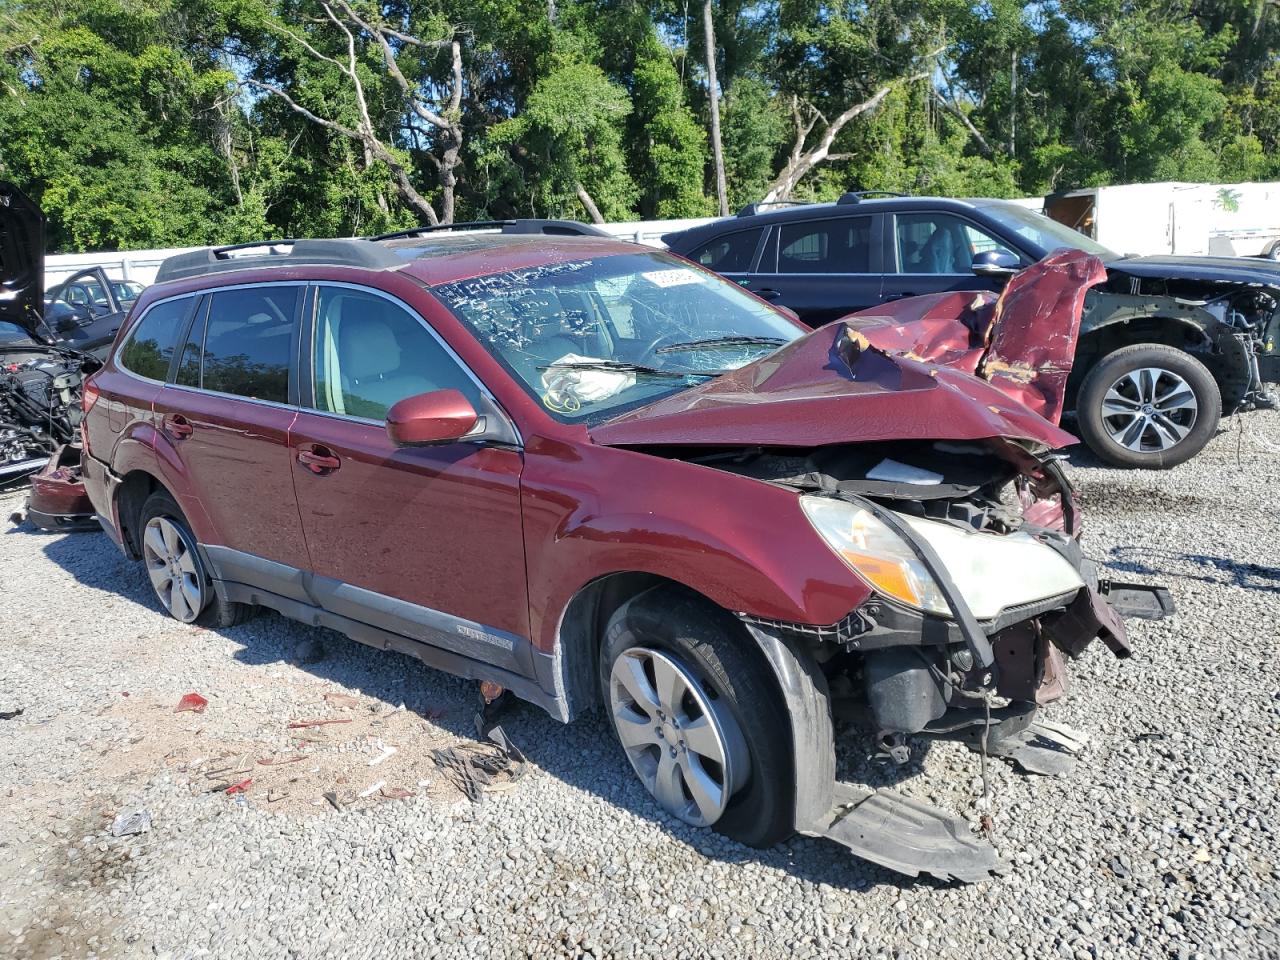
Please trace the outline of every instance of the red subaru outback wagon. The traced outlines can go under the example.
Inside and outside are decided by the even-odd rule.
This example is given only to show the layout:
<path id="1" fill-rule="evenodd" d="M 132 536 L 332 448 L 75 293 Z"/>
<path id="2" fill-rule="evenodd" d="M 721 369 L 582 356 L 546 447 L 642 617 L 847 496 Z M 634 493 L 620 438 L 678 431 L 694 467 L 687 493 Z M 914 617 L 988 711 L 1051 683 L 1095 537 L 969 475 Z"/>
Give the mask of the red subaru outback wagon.
<path id="1" fill-rule="evenodd" d="M 636 775 L 669 814 L 754 845 L 770 845 L 796 831 L 830 837 L 891 869 L 971 880 L 1001 869 L 1004 861 L 954 816 L 894 793 L 836 781 L 835 718 L 851 705 L 881 751 L 901 762 L 924 737 L 957 737 L 1040 773 L 1061 770 L 1072 732 L 1035 720 L 1038 706 L 1062 694 L 1063 663 L 1099 636 L 1120 656 L 1128 651 L 1118 610 L 1159 617 L 1168 594 L 1100 582 L 1078 547 L 1079 513 L 1053 450 L 1074 439 L 980 379 L 873 348 L 841 323 L 812 332 L 732 283 L 669 254 L 597 236 L 551 236 L 518 223 L 486 233 L 415 232 L 371 240 L 302 241 L 197 251 L 167 260 L 84 392 L 84 478 L 108 534 L 145 567 L 160 603 L 176 619 L 229 627 L 263 607 L 509 690 L 564 721 L 603 704 Z"/>

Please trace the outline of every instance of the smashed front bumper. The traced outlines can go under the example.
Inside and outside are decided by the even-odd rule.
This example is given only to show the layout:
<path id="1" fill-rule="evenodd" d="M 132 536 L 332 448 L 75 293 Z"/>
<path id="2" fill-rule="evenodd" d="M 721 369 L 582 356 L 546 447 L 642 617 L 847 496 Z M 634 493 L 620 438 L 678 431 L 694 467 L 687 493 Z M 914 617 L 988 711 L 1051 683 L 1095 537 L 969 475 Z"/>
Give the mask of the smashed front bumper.
<path id="1" fill-rule="evenodd" d="M 1081 561 L 1086 584 L 1073 594 L 1005 614 L 985 624 L 973 619 L 958 594 L 948 597 L 957 616 L 946 620 L 903 611 L 876 598 L 834 626 L 820 628 L 742 618 L 769 661 L 789 706 L 796 776 L 795 830 L 802 834 L 834 839 L 862 858 L 907 875 L 974 882 L 1007 872 L 1008 864 L 986 839 L 974 833 L 966 820 L 888 789 L 873 790 L 836 779 L 836 749 L 833 718 L 841 708 L 829 685 L 827 671 L 841 659 L 858 664 L 864 696 L 859 699 L 866 723 L 888 755 L 902 763 L 909 755 L 893 756 L 909 736 L 957 740 L 986 755 L 1008 758 L 1023 772 L 1050 775 L 1066 774 L 1086 739 L 1081 733 L 1038 719 L 1039 708 L 1065 693 L 1065 660 L 1078 657 L 1097 638 L 1120 658 L 1132 654 L 1121 614 L 1157 620 L 1174 612 L 1167 589 L 1098 580 L 1087 561 Z"/>

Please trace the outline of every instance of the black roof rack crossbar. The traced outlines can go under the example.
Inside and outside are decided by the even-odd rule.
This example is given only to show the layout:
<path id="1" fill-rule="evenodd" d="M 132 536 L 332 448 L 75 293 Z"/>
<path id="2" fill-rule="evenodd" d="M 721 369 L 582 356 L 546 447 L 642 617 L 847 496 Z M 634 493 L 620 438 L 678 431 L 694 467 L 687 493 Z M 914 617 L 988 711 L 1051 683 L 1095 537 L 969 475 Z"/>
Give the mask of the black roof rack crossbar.
<path id="1" fill-rule="evenodd" d="M 578 236 L 612 236 L 598 227 L 578 221 L 530 218 L 518 219 L 460 222 L 445 224 L 426 225 L 367 238 L 374 242 L 410 238 L 436 232 L 495 229 L 505 234 Z"/>
<path id="2" fill-rule="evenodd" d="M 204 248 L 167 258 L 160 266 L 156 278 L 157 283 L 218 273 L 267 266 L 286 266 L 303 264 L 348 266 L 369 269 L 381 269 L 402 265 L 404 261 L 392 251 L 361 239 L 336 239 L 290 240 L 286 239 L 248 242 L 225 246 Z M 257 249 L 265 250 L 261 255 L 233 255 L 239 252 Z"/>
<path id="3" fill-rule="evenodd" d="M 860 191 L 852 191 L 844 193 L 836 202 L 840 205 L 855 204 L 866 198 L 876 196 L 902 198 L 909 195 L 898 192 L 885 190 L 864 190 Z"/>
<path id="4" fill-rule="evenodd" d="M 808 205 L 810 201 L 782 200 L 774 200 L 772 201 L 761 201 L 749 204 L 743 207 L 736 213 L 735 217 L 750 217 L 775 207 Z"/>

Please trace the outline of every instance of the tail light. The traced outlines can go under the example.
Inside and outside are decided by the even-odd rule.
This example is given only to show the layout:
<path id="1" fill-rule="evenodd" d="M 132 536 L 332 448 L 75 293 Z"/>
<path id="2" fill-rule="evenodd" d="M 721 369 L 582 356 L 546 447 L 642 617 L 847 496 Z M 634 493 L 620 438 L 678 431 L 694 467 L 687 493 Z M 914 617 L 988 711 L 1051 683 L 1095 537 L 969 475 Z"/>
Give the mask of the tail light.
<path id="1" fill-rule="evenodd" d="M 100 391 L 90 378 L 83 383 L 81 401 L 83 414 L 80 425 L 81 442 L 84 453 L 90 453 L 89 438 L 89 432 L 87 428 L 88 414 L 100 398 Z"/>
<path id="2" fill-rule="evenodd" d="M 93 383 L 91 378 L 83 383 L 82 394 L 82 409 L 85 416 L 89 413 L 100 397 L 100 391 Z"/>

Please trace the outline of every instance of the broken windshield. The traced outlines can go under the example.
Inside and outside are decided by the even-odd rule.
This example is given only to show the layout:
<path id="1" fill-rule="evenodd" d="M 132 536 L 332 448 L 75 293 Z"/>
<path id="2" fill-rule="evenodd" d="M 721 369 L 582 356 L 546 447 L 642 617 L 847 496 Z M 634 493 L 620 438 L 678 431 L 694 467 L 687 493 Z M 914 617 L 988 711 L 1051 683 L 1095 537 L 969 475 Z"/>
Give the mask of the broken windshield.
<path id="1" fill-rule="evenodd" d="M 656 251 L 568 261 L 474 278 L 431 288 L 433 293 L 460 319 L 526 390 L 558 418 L 570 422 L 598 422 L 627 408 L 667 396 L 764 356 L 804 334 L 802 328 L 727 281 L 667 254 Z"/>

